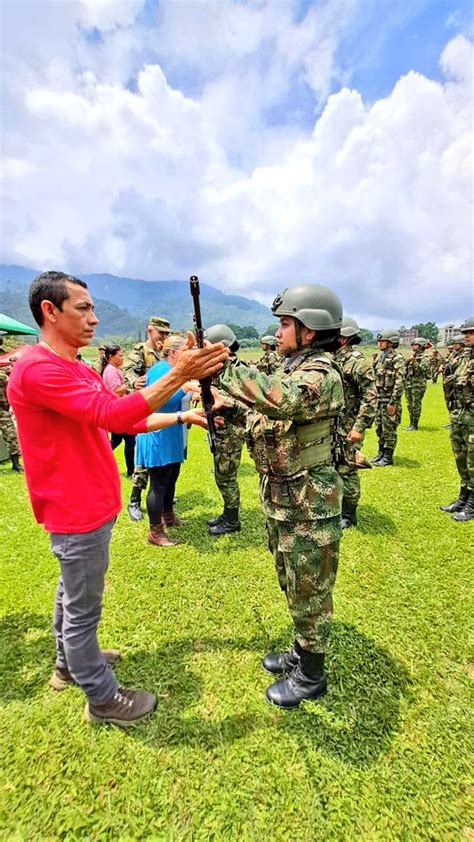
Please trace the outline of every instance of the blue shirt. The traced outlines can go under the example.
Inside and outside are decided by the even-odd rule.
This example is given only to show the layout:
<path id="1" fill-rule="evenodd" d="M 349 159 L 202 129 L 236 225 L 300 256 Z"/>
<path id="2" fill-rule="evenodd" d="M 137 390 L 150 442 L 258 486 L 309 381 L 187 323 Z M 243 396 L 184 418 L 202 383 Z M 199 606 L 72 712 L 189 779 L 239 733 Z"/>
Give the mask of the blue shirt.
<path id="1" fill-rule="evenodd" d="M 184 441 L 182 425 L 174 425 L 165 429 L 137 435 L 136 442 L 135 463 L 149 468 L 184 462 Z M 171 370 L 170 364 L 165 360 L 161 360 L 150 368 L 147 374 L 146 385 L 150 385 L 158 380 Z M 181 410 L 181 403 L 185 393 L 182 389 L 178 389 L 156 413 L 174 413 Z"/>

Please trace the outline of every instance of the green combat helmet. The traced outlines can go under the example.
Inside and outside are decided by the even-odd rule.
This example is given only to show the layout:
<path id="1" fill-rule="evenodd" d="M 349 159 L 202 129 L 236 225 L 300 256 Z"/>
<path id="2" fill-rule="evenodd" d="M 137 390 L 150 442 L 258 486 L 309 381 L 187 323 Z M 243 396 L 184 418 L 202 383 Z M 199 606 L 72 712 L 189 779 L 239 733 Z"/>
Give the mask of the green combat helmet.
<path id="1" fill-rule="evenodd" d="M 295 318 L 310 330 L 327 331 L 340 330 L 342 323 L 342 304 L 338 296 L 327 287 L 314 284 L 308 284 L 286 289 L 276 297 L 272 305 L 272 312 L 276 317 L 289 316 Z"/>
<path id="2" fill-rule="evenodd" d="M 266 344 L 273 348 L 275 348 L 277 343 L 276 344 L 276 340 L 275 336 L 271 335 L 264 335 L 266 336 L 262 336 L 260 340 L 260 344 Z"/>
<path id="3" fill-rule="evenodd" d="M 463 334 L 469 331 L 470 331 L 474 330 L 474 316 L 466 319 L 460 329 L 461 333 Z"/>
<path id="4" fill-rule="evenodd" d="M 239 347 L 239 344 L 234 333 L 231 328 L 224 324 L 216 324 L 205 330 L 205 339 L 212 343 L 221 343 L 233 352 L 237 351 Z"/>
<path id="5" fill-rule="evenodd" d="M 353 318 L 345 316 L 343 319 L 341 330 L 340 332 L 342 337 L 345 337 L 351 339 L 351 345 L 358 344 L 361 342 L 361 338 L 359 334 L 360 329 L 356 321 Z"/>
<path id="6" fill-rule="evenodd" d="M 400 340 L 400 332 L 392 328 L 388 328 L 380 331 L 377 335 L 377 341 L 386 340 L 390 342 L 394 347 L 398 347 Z"/>
<path id="7" fill-rule="evenodd" d="M 428 340 L 422 337 L 416 337 L 412 340 L 411 344 L 412 346 L 416 344 L 420 345 L 421 348 L 425 348 L 428 342 Z"/>
<path id="8" fill-rule="evenodd" d="M 465 338 L 463 333 L 460 333 L 453 335 L 452 340 L 451 339 L 452 344 L 465 344 Z"/>

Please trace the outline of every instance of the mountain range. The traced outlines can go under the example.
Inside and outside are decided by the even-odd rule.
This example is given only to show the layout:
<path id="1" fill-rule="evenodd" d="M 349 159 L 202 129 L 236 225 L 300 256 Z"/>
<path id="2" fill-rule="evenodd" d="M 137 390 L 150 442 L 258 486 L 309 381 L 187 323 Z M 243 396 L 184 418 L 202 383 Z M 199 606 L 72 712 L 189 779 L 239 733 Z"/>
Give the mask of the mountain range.
<path id="1" fill-rule="evenodd" d="M 96 331 L 98 336 L 143 336 L 149 315 L 160 315 L 169 319 L 173 328 L 180 330 L 192 327 L 193 319 L 193 308 L 188 282 L 180 280 L 152 281 L 115 276 L 110 274 L 80 274 L 81 279 L 85 281 L 94 299 L 100 322 Z M 241 296 L 227 294 L 208 284 L 201 283 L 201 309 L 204 326 L 219 323 L 252 326 L 263 333 L 272 321 L 271 311 L 265 306 L 254 300 Z M 21 266 L 0 264 L 0 311 L 27 324 L 33 323 L 27 300 L 27 292 L 30 282 L 40 272 Z"/>

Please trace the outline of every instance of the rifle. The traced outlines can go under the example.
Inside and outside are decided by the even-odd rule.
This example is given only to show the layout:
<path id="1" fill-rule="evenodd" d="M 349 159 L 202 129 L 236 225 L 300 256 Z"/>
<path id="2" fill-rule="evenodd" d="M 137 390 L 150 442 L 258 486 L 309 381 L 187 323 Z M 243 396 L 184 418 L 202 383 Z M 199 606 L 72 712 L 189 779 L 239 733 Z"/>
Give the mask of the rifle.
<path id="1" fill-rule="evenodd" d="M 207 377 L 199 381 L 201 389 L 201 394 L 202 402 L 207 421 L 209 447 L 212 453 L 215 453 L 216 447 L 216 427 L 212 407 L 214 402 L 211 390 L 212 378 Z M 200 305 L 200 296 L 199 279 L 194 275 L 190 277 L 190 290 L 194 306 L 194 318 L 196 341 L 198 348 L 204 348 L 204 330 L 202 324 Z"/>

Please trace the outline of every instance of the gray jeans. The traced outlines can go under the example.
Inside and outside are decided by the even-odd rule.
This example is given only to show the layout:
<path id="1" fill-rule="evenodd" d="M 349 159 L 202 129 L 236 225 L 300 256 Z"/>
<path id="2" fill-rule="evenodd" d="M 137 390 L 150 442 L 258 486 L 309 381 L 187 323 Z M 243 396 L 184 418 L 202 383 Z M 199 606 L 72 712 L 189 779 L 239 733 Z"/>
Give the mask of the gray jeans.
<path id="1" fill-rule="evenodd" d="M 56 667 L 67 668 L 76 682 L 92 702 L 99 704 L 111 698 L 119 687 L 118 682 L 110 666 L 103 658 L 97 639 L 97 629 L 101 615 L 105 576 L 109 563 L 109 546 L 115 519 L 90 532 L 69 534 L 51 533 L 51 549 L 59 561 L 61 572 L 56 591 L 53 619 L 53 625 L 56 642 Z"/>

